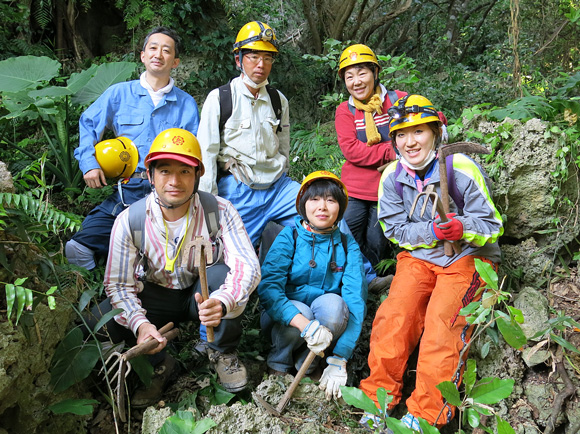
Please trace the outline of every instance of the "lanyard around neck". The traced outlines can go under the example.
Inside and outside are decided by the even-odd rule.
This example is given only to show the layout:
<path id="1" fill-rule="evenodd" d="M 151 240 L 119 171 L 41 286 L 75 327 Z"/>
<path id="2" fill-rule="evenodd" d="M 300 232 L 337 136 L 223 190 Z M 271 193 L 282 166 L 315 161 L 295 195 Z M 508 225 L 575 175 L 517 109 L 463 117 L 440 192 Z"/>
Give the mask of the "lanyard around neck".
<path id="1" fill-rule="evenodd" d="M 177 257 L 178 257 L 187 233 L 189 221 L 189 206 L 188 208 L 186 218 L 186 224 L 185 231 L 179 243 L 175 256 L 172 258 L 169 257 L 168 252 L 168 243 L 169 235 L 165 219 L 163 219 L 165 230 L 166 239 L 165 246 L 165 261 L 166 259 L 165 271 L 170 273 L 174 273 L 175 264 Z"/>

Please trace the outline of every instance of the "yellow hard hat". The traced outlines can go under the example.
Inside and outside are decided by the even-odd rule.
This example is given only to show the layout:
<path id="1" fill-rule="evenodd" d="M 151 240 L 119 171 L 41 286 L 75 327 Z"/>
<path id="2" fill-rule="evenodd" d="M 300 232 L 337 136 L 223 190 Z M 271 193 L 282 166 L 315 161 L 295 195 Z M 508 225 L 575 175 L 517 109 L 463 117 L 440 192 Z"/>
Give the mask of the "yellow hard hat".
<path id="1" fill-rule="evenodd" d="M 252 21 L 243 26 L 238 33 L 234 44 L 233 45 L 233 52 L 237 53 L 240 49 L 244 49 L 260 51 L 266 51 L 278 53 L 276 37 L 272 28 L 267 24 L 257 21 Z"/>
<path id="2" fill-rule="evenodd" d="M 96 159 L 107 178 L 127 178 L 131 176 L 137 167 L 139 160 L 139 153 L 134 143 L 129 139 L 125 137 L 119 137 L 114 139 L 106 140 L 99 142 L 95 145 L 95 155 Z"/>
<path id="3" fill-rule="evenodd" d="M 339 177 L 332 173 L 324 170 L 313 172 L 306 176 L 302 182 L 301 186 L 296 199 L 296 208 L 300 214 L 299 205 L 300 199 L 302 198 L 306 190 L 314 181 L 322 179 L 328 179 L 333 181 L 339 185 L 343 190 L 347 200 L 348 200 L 348 193 L 346 187 Z M 344 210 L 341 211 L 344 212 Z"/>
<path id="4" fill-rule="evenodd" d="M 163 159 L 170 159 L 182 162 L 193 167 L 199 167 L 200 172 L 199 177 L 203 176 L 205 170 L 202 161 L 201 151 L 199 143 L 195 136 L 189 131 L 179 128 L 170 128 L 160 133 L 154 140 L 144 163 L 148 170 L 151 161 Z"/>
<path id="5" fill-rule="evenodd" d="M 338 74 L 342 79 L 344 75 L 344 70 L 348 67 L 357 64 L 368 63 L 372 63 L 376 65 L 380 68 L 377 58 L 375 54 L 368 46 L 361 44 L 356 44 L 346 48 L 342 53 L 340 59 L 339 63 L 339 67 Z"/>
<path id="6" fill-rule="evenodd" d="M 395 104 L 387 111 L 390 118 L 389 128 L 391 137 L 393 137 L 393 132 L 405 128 L 417 125 L 433 122 L 441 122 L 437 111 L 434 107 L 430 100 L 423 96 L 419 95 L 406 95 L 395 102 Z"/>

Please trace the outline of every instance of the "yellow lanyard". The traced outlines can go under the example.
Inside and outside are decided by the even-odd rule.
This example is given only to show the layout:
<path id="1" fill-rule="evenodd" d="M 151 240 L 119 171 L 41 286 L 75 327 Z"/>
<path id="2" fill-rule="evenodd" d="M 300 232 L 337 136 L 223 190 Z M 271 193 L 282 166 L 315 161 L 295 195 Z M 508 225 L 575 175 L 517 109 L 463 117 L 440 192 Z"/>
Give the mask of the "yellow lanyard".
<path id="1" fill-rule="evenodd" d="M 189 219 L 189 206 L 186 216 L 186 224 L 185 231 L 179 243 L 177 251 L 174 257 L 170 258 L 168 254 L 168 243 L 169 235 L 165 219 L 163 219 L 166 234 L 165 253 L 165 261 L 166 259 L 165 271 L 170 273 L 174 273 L 175 264 L 176 260 L 179 255 L 181 249 L 188 229 Z"/>

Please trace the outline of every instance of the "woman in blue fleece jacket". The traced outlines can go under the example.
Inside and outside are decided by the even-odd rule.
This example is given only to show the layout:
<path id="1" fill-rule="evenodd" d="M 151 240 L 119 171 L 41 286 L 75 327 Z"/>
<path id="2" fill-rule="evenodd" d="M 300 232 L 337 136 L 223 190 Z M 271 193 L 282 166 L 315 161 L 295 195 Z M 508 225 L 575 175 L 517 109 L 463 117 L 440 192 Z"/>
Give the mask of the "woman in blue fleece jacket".
<path id="1" fill-rule="evenodd" d="M 340 386 L 345 385 L 347 380 L 346 365 L 353 351 L 360 334 L 366 310 L 367 286 L 359 247 L 353 237 L 341 233 L 337 226 L 348 204 L 348 195 L 344 185 L 336 175 L 326 171 L 316 171 L 304 179 L 297 197 L 296 206 L 300 216 L 295 218 L 296 227 L 285 227 L 271 246 L 262 268 L 262 278 L 258 291 L 263 311 L 261 319 L 262 328 L 271 339 L 272 347 L 267 360 L 270 370 L 285 373 L 301 366 L 309 351 L 319 354 L 325 350 L 332 355 L 327 358 L 328 366 L 321 377 L 320 388 L 326 391 L 327 399 L 341 397 Z M 307 372 L 312 372 L 316 367 L 316 359 Z"/>

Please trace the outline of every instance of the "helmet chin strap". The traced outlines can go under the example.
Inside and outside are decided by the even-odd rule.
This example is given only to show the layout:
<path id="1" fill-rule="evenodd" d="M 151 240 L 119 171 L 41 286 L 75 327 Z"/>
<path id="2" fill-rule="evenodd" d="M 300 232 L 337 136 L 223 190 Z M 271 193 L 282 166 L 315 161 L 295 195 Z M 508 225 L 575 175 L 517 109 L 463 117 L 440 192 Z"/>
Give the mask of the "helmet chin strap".
<path id="1" fill-rule="evenodd" d="M 155 202 L 160 206 L 167 209 L 173 209 L 178 208 L 189 202 L 194 196 L 196 192 L 192 193 L 190 197 L 182 203 L 178 205 L 170 205 L 166 204 L 161 200 L 157 194 L 155 196 Z"/>

